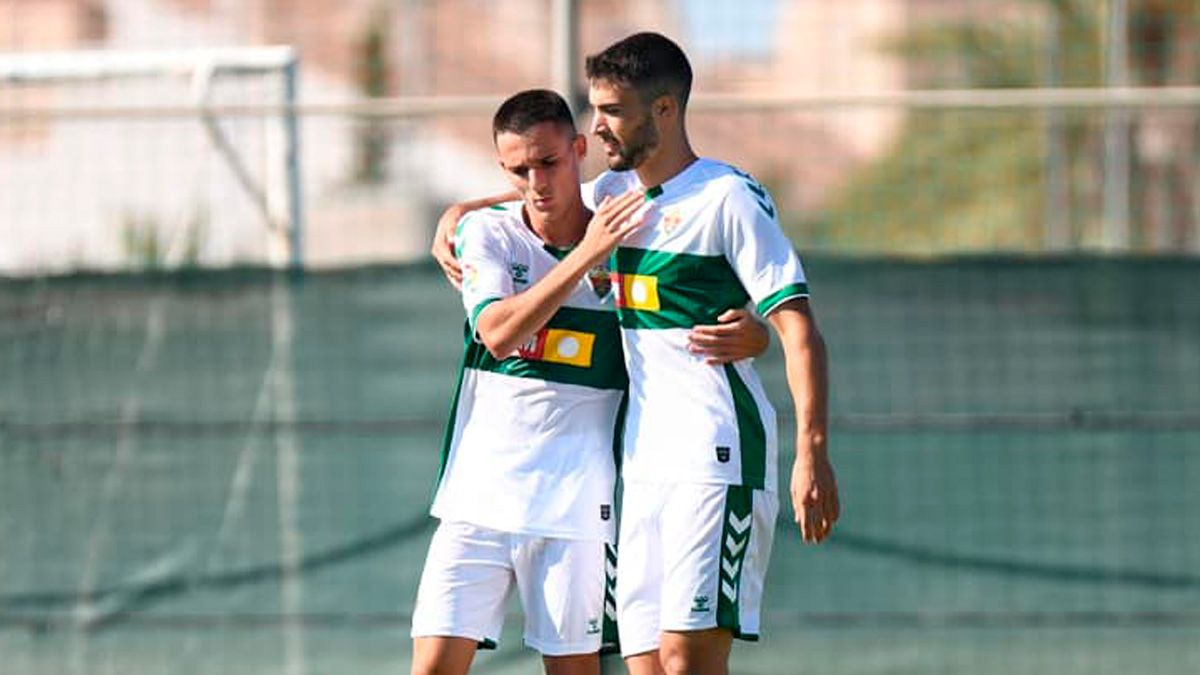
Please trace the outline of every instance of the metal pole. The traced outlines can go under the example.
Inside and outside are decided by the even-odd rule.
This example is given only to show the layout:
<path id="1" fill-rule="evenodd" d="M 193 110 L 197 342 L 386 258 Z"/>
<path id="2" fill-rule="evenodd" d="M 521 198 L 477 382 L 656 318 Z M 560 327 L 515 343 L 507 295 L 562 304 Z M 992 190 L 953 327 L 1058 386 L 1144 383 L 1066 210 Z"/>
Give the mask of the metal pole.
<path id="1" fill-rule="evenodd" d="M 578 59 L 578 0 L 554 0 L 552 17 L 553 17 L 551 56 L 552 68 L 552 79 L 555 88 L 567 101 L 573 112 L 578 116 L 582 108 L 580 97 L 582 93 Z"/>
<path id="2" fill-rule="evenodd" d="M 1124 109 L 1116 108 L 1109 110 L 1106 115 L 1105 150 L 1104 223 L 1103 247 L 1110 250 L 1128 249 L 1130 245 L 1130 112 Z M 1128 15 L 1127 0 L 1109 0 L 1106 61 L 1106 85 L 1110 87 L 1125 87 L 1129 85 L 1128 66 Z"/>
<path id="3" fill-rule="evenodd" d="M 1048 251 L 1063 251 L 1071 247 L 1072 241 L 1069 193 L 1066 166 L 1067 151 L 1063 110 L 1048 107 L 1044 112 L 1046 121 L 1045 134 L 1046 149 L 1044 170 L 1045 176 L 1045 246 Z M 1046 86 L 1053 89 L 1060 85 L 1061 75 L 1061 25 L 1058 10 L 1052 10 L 1049 15 L 1044 65 Z"/>
<path id="4" fill-rule="evenodd" d="M 304 226 L 300 146 L 301 142 L 298 117 L 296 106 L 298 94 L 298 74 L 299 62 L 297 56 L 284 69 L 285 104 L 284 121 L 286 137 L 289 230 L 287 234 L 289 245 L 289 266 L 293 272 L 303 270 L 303 236 Z"/>

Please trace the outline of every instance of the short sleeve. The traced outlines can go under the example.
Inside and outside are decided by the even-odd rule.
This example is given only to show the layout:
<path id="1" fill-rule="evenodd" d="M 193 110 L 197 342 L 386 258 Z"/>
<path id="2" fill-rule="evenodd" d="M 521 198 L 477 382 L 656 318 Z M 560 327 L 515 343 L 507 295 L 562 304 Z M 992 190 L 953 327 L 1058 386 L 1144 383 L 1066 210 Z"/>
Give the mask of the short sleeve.
<path id="1" fill-rule="evenodd" d="M 515 294 L 512 279 L 507 269 L 507 262 L 510 256 L 507 243 L 501 235 L 501 229 L 494 220 L 488 217 L 485 211 L 474 211 L 465 215 L 459 222 L 455 239 L 456 251 L 463 271 L 462 298 L 472 333 L 476 332 L 478 315 L 488 304 Z"/>
<path id="2" fill-rule="evenodd" d="M 597 208 L 597 203 L 603 199 L 597 197 L 597 191 L 599 187 L 600 177 L 586 182 L 581 185 L 581 194 L 582 200 L 586 208 L 594 212 Z"/>
<path id="3" fill-rule="evenodd" d="M 636 174 L 631 171 L 623 172 L 605 171 L 591 181 L 584 183 L 581 187 L 581 193 L 583 202 L 588 209 L 593 211 L 597 210 L 599 204 L 607 197 L 616 197 L 637 185 Z"/>
<path id="4" fill-rule="evenodd" d="M 809 295 L 807 280 L 799 257 L 780 226 L 776 206 L 764 187 L 747 174 L 738 173 L 730 179 L 730 187 L 722 208 L 722 231 L 725 255 L 739 279 L 749 294 L 759 314 L 765 317 L 788 300 Z"/>

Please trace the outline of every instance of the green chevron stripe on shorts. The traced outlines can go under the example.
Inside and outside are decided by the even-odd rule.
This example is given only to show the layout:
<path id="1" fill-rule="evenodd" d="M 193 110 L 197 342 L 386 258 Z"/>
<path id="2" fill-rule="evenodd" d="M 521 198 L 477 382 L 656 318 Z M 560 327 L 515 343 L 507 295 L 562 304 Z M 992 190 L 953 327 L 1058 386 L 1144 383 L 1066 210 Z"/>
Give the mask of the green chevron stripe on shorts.
<path id="1" fill-rule="evenodd" d="M 601 642 L 601 653 L 619 653 L 619 642 L 616 618 L 617 551 L 615 545 L 605 544 L 605 582 Z"/>
<path id="2" fill-rule="evenodd" d="M 758 636 L 742 633 L 740 622 L 739 593 L 744 561 L 751 537 L 751 525 L 753 517 L 753 488 L 746 486 L 728 486 L 721 543 L 721 568 L 719 578 L 717 617 L 717 626 L 731 630 L 734 637 L 754 641 Z"/>

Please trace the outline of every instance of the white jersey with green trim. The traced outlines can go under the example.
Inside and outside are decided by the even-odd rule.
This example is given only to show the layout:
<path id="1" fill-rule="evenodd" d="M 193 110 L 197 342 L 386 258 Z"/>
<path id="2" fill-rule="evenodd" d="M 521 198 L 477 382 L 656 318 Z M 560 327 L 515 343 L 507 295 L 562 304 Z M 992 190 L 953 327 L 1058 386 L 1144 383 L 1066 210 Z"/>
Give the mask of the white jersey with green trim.
<path id="1" fill-rule="evenodd" d="M 443 448 L 442 467 L 431 513 L 440 519 L 464 522 L 500 531 L 558 538 L 613 541 L 615 462 L 614 434 L 627 383 L 607 269 L 585 278 L 545 326 L 511 356 L 496 360 L 476 338 L 476 319 L 489 303 L 520 293 L 546 275 L 564 254 L 546 245 L 524 223 L 520 201 L 469 213 L 460 223 L 455 242 L 464 273 L 462 296 L 468 319 L 463 364 Z"/>
<path id="2" fill-rule="evenodd" d="M 624 428 L 622 475 L 630 481 L 719 483 L 775 490 L 778 479 L 776 415 L 749 360 L 713 367 L 688 351 L 688 333 L 695 325 L 715 323 L 722 312 L 752 303 L 763 317 L 788 300 L 809 295 L 802 264 L 779 224 L 775 205 L 765 189 L 750 176 L 727 164 L 701 158 L 661 186 L 647 190 L 652 206 L 645 226 L 620 245 L 613 257 L 614 291 L 630 382 L 630 400 Z M 584 186 L 584 199 L 590 206 L 640 185 L 635 172 L 606 172 Z"/>

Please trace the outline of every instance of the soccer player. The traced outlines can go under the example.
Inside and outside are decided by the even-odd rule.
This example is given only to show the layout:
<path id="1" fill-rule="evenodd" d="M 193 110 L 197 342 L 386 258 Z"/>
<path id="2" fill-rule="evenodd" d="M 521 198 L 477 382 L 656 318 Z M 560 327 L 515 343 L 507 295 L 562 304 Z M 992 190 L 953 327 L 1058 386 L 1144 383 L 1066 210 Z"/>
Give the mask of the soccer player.
<path id="1" fill-rule="evenodd" d="M 464 274 L 462 298 L 467 312 L 469 333 L 431 513 L 441 521 L 431 541 L 413 615 L 413 674 L 466 673 L 479 644 L 493 645 L 499 636 L 508 596 L 515 585 L 525 611 L 525 642 L 542 654 L 547 674 L 596 673 L 604 621 L 606 542 L 612 542 L 614 481 L 613 432 L 626 384 L 615 315 L 606 303 L 608 289 L 587 276 L 640 221 L 636 214 L 645 200 L 635 191 L 607 201 L 593 217 L 580 199 L 579 164 L 586 152 L 586 138 L 577 133 L 567 104 L 554 92 L 535 90 L 516 94 L 501 105 L 493 119 L 493 136 L 500 165 L 522 200 L 470 214 L 456 243 Z"/>
<path id="2" fill-rule="evenodd" d="M 414 673 L 466 673 L 479 645 L 495 644 L 502 622 L 507 597 L 515 585 L 525 612 L 525 642 L 541 653 L 548 674 L 598 673 L 597 653 L 605 632 L 606 554 L 614 533 L 614 432 L 627 383 L 606 261 L 616 244 L 637 226 L 647 206 L 641 190 L 607 198 L 594 215 L 581 202 L 579 164 L 586 151 L 586 139 L 576 132 L 567 103 L 553 92 L 531 89 L 504 101 L 493 118 L 493 136 L 500 165 L 521 199 L 468 215 L 456 243 L 464 272 L 462 295 L 468 318 L 468 338 L 432 512 L 441 522 L 431 542 L 413 617 Z"/>
<path id="3" fill-rule="evenodd" d="M 609 170 L 585 187 L 585 198 L 605 199 L 632 189 L 645 190 L 652 206 L 644 226 L 621 243 L 615 254 L 614 286 L 630 384 L 630 401 L 624 432 L 623 495 L 617 592 L 621 647 L 631 673 L 727 674 L 732 638 L 757 640 L 761 597 L 777 508 L 777 444 L 774 412 L 749 362 L 713 366 L 688 351 L 689 328 L 711 322 L 721 309 L 752 301 L 780 335 L 796 420 L 795 457 L 791 467 L 791 501 L 803 541 L 815 543 L 826 539 L 840 513 L 836 479 L 826 450 L 827 366 L 824 344 L 808 301 L 808 286 L 800 261 L 779 226 L 775 204 L 760 183 L 732 166 L 695 155 L 686 133 L 685 114 L 693 73 L 678 45 L 656 33 L 638 33 L 586 59 L 590 101 L 594 114 L 591 133 L 602 140 Z"/>

